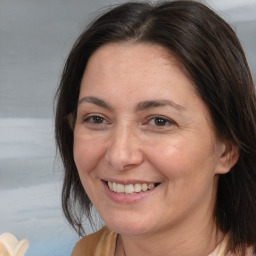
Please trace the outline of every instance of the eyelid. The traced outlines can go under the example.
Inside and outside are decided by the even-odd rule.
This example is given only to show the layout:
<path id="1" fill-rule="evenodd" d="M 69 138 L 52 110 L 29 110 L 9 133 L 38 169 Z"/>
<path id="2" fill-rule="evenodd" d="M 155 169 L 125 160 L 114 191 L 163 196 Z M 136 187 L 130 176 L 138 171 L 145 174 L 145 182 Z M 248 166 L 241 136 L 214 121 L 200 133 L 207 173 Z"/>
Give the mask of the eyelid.
<path id="1" fill-rule="evenodd" d="M 169 123 L 171 125 L 177 125 L 177 123 L 173 120 L 165 116 L 161 115 L 151 115 L 153 116 L 149 116 L 146 121 L 146 123 L 148 123 L 154 119 L 158 119 L 156 118 L 162 119 Z M 160 126 L 154 125 L 157 127 L 163 127 L 163 128 L 167 126 Z"/>
<path id="2" fill-rule="evenodd" d="M 104 115 L 96 113 L 92 113 L 88 114 L 84 116 L 83 115 L 82 122 L 85 123 L 90 123 L 92 125 L 105 125 L 106 123 L 110 123 L 110 122 Z M 98 123 L 100 124 L 94 123 L 92 123 L 86 120 L 87 119 L 93 118 L 94 117 L 99 117 L 101 118 L 106 122 L 102 123 Z"/>

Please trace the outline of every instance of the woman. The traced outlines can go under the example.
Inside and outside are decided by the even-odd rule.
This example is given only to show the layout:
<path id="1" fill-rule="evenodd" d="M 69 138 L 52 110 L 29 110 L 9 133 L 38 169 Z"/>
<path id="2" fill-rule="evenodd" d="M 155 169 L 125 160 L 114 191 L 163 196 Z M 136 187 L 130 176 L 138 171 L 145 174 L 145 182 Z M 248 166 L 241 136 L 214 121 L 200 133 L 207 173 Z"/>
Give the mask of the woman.
<path id="1" fill-rule="evenodd" d="M 256 240 L 256 125 L 255 120 L 256 114 L 255 89 L 243 51 L 235 34 L 228 24 L 207 7 L 195 1 L 175 1 L 153 5 L 146 3 L 126 3 L 104 14 L 91 24 L 76 42 L 67 60 L 57 96 L 58 100 L 56 116 L 56 140 L 64 164 L 65 174 L 62 197 L 64 212 L 68 220 L 79 234 L 83 234 L 82 220 L 86 216 L 90 219 L 90 209 L 93 204 L 107 226 L 102 229 L 80 240 L 72 251 L 72 256 L 85 255 L 180 255 L 198 256 L 212 255 L 254 255 Z"/>

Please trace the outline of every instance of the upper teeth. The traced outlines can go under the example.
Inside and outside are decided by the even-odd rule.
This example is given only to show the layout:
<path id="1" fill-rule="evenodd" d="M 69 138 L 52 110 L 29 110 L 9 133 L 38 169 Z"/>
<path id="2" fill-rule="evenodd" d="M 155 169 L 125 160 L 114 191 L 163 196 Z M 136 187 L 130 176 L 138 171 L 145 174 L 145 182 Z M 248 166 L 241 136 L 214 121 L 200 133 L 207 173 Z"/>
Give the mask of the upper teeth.
<path id="1" fill-rule="evenodd" d="M 153 189 L 155 187 L 154 183 L 146 184 L 147 183 L 137 184 L 127 184 L 129 185 L 120 184 L 116 183 L 108 182 L 108 185 L 111 191 L 119 193 L 131 194 L 135 192 L 137 192 L 137 193 L 142 191 L 144 192 L 148 190 Z"/>

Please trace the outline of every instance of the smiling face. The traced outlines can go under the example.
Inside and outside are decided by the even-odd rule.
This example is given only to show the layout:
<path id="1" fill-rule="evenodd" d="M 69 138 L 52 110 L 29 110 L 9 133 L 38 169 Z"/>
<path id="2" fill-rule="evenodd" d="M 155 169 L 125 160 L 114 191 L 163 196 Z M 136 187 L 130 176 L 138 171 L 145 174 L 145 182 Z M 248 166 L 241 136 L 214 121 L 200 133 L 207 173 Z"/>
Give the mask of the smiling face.
<path id="1" fill-rule="evenodd" d="M 81 181 L 86 192 L 104 221 L 110 228 L 119 233 L 134 235 L 150 234 L 181 226 L 190 226 L 212 222 L 216 193 L 218 174 L 229 171 L 222 166 L 225 145 L 216 138 L 208 111 L 203 101 L 198 97 L 192 84 L 179 67 L 176 60 L 161 46 L 138 43 L 128 44 L 108 44 L 98 49 L 91 57 L 87 65 L 81 84 L 78 106 L 77 118 L 74 131 L 74 157 Z"/>

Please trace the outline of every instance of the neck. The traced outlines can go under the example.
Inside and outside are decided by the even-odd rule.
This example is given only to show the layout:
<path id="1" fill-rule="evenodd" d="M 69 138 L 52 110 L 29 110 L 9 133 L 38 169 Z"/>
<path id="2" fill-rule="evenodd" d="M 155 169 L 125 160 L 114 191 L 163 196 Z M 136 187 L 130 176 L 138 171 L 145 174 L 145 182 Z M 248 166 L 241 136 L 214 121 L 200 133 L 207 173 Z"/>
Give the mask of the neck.
<path id="1" fill-rule="evenodd" d="M 158 256 L 162 255 L 171 256 L 204 256 L 209 254 L 215 249 L 217 245 L 223 238 L 223 233 L 218 230 L 213 222 L 207 222 L 202 225 L 202 218 L 196 228 L 193 222 L 188 223 L 184 223 L 184 226 L 179 228 L 179 231 L 175 228 L 171 229 L 166 229 L 166 232 L 157 233 L 157 232 L 152 235 L 130 236 L 132 235 L 121 235 L 117 247 L 117 254 L 115 255 L 122 256 L 138 255 L 143 256 L 145 255 L 150 256 Z"/>

